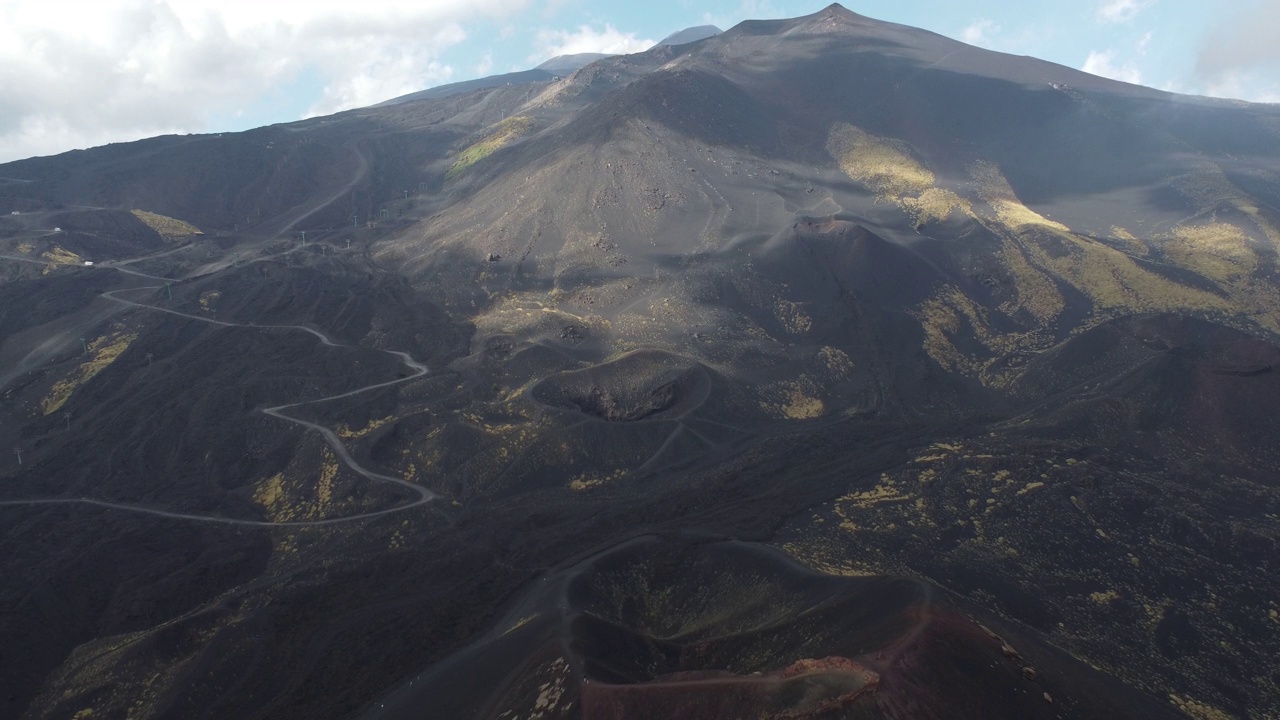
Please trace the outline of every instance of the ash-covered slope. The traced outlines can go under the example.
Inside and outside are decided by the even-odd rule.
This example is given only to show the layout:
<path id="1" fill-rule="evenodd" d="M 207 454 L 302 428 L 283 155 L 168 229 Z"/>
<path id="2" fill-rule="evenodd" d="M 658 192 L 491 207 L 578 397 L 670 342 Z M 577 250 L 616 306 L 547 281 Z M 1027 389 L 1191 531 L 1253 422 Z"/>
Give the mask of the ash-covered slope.
<path id="1" fill-rule="evenodd" d="M 507 73 L 437 86 L 387 100 L 374 107 L 382 107 L 420 100 L 441 98 L 504 86 L 534 84 L 543 84 L 578 70 L 595 61 L 612 56 L 606 53 L 576 53 L 552 57 L 532 69 Z M 658 46 L 687 44 L 719 34 L 721 30 L 711 24 L 683 29 L 659 41 Z"/>
<path id="2" fill-rule="evenodd" d="M 1044 62 L 979 50 L 920 30 L 879 23 L 835 7 L 802 19 L 746 23 L 702 43 L 602 61 L 551 87 L 508 119 L 472 138 L 485 157 L 451 166 L 440 213 L 379 243 L 377 254 L 476 324 L 474 362 L 516 387 L 541 387 L 550 373 L 600 366 L 640 349 L 663 352 L 673 366 L 714 369 L 718 398 L 743 422 L 810 420 L 859 414 L 881 418 L 1004 412 L 1026 394 L 1025 363 L 1090 328 L 1133 314 L 1166 313 L 1194 316 L 1272 338 L 1280 325 L 1275 270 L 1280 178 L 1275 109 L 1179 97 L 1100 79 Z M 501 359 L 481 350 L 504 347 Z"/>
<path id="3" fill-rule="evenodd" d="M 26 460 L 3 468 L 5 535 L 4 621 L 39 651 L 0 667 L 14 713 L 211 717 L 504 716 L 645 717 L 693 702 L 707 712 L 844 717 L 982 716 L 1265 716 L 1276 713 L 1278 477 L 1275 364 L 1280 361 L 1280 109 L 1162 93 L 868 19 L 835 6 L 799 19 L 744 23 L 710 39 L 597 61 L 557 81 L 487 88 L 220 137 L 166 138 L 2 165 L 4 216 L 0 433 Z M 138 208 L 199 226 L 203 240 L 145 233 L 120 213 Z M 736 554 L 689 536 L 768 543 L 773 549 Z M 794 602 L 752 604 L 745 590 L 763 582 Z M 388 476 L 436 494 L 417 505 Z M 784 568 L 775 550 L 827 576 Z M 261 412 L 288 403 L 293 422 Z M 798 678 L 817 690 L 793 704 Z M 79 587 L 83 601 L 52 602 Z M 56 531 L 57 548 L 32 542 Z"/>
<path id="4" fill-rule="evenodd" d="M 371 716 L 390 719 L 493 717 L 497 708 L 541 707 L 546 715 L 592 718 L 728 718 L 757 716 L 783 718 L 1005 717 L 1016 718 L 1174 718 L 1180 715 L 1028 638 L 1000 633 L 974 618 L 961 602 L 920 581 L 874 577 L 837 577 L 816 572 L 774 550 L 754 544 L 692 536 L 641 537 L 552 573 L 516 601 L 494 631 L 467 653 L 443 662 L 405 685 Z M 987 694 L 999 687 L 998 702 Z"/>
<path id="5" fill-rule="evenodd" d="M 702 25 L 689 28 L 673 33 L 657 43 L 658 46 L 669 45 L 681 45 L 690 43 L 705 39 L 719 34 L 724 32 L 714 25 Z"/>

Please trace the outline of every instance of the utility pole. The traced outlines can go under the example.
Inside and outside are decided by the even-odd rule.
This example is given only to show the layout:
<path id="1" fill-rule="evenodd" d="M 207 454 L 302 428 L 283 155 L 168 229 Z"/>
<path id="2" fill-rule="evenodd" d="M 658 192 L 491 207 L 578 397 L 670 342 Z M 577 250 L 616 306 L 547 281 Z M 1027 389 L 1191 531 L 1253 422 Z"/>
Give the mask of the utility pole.
<path id="1" fill-rule="evenodd" d="M 71 421 L 71 414 L 72 413 L 68 412 L 63 414 L 66 421 L 66 429 L 69 430 Z"/>
<path id="2" fill-rule="evenodd" d="M 19 446 L 15 446 L 15 452 L 17 455 L 17 460 L 20 467 L 23 463 Z"/>
<path id="3" fill-rule="evenodd" d="M 403 192 L 405 200 L 406 198 L 407 200 L 409 192 L 408 190 L 404 190 Z"/>
<path id="4" fill-rule="evenodd" d="M 305 243 L 305 238 L 306 232 L 304 231 L 300 231 L 301 239 L 301 241 Z"/>
<path id="5" fill-rule="evenodd" d="M 172 296 L 171 285 L 170 283 L 166 283 L 166 289 L 168 293 L 168 296 L 169 300 L 172 300 Z"/>
<path id="6" fill-rule="evenodd" d="M 353 227 L 358 228 L 358 212 L 357 214 L 353 214 Z"/>
<path id="7" fill-rule="evenodd" d="M 351 244 L 351 242 L 349 238 L 347 241 L 347 249 L 350 250 Z"/>
<path id="8" fill-rule="evenodd" d="M 88 353 L 87 344 L 84 337 L 80 337 L 79 339 L 81 340 L 82 344 L 82 349 L 85 354 L 87 354 Z"/>

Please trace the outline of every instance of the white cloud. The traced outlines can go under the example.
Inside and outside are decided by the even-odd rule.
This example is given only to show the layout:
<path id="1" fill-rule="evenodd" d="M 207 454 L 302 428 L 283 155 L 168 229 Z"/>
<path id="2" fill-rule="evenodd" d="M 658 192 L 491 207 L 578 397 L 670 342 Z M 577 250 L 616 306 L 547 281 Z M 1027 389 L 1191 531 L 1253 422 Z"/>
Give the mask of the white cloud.
<path id="1" fill-rule="evenodd" d="M 1280 82 L 1276 81 L 1273 74 L 1253 72 L 1245 70 L 1236 70 L 1221 74 L 1206 82 L 1204 93 L 1213 97 L 1237 99 L 1260 103 L 1280 103 Z"/>
<path id="2" fill-rule="evenodd" d="M 1154 31 L 1149 31 L 1142 35 L 1136 44 L 1136 49 L 1139 54 L 1145 54 L 1150 46 L 1154 36 Z"/>
<path id="3" fill-rule="evenodd" d="M 1155 4 L 1156 0 L 1104 0 L 1098 6 L 1096 14 L 1097 19 L 1104 22 L 1117 23 L 1124 23 L 1132 21 L 1138 14 L 1148 7 Z"/>
<path id="4" fill-rule="evenodd" d="M 627 54 L 644 51 L 653 46 L 658 41 L 638 38 L 634 33 L 624 33 L 607 23 L 603 29 L 598 30 L 588 25 L 579 26 L 576 31 L 555 30 L 545 29 L 538 31 L 535 40 L 537 51 L 528 58 L 532 62 L 541 62 L 555 56 L 584 53 Z"/>
<path id="5" fill-rule="evenodd" d="M 73 0 L 5 0 L 0 3 L 0 139 L 0 161 L 164 133 L 207 131 L 212 117 L 231 118 L 280 93 L 300 78 L 313 78 L 324 88 L 309 113 L 319 114 L 365 105 L 448 80 L 454 72 L 441 53 L 466 39 L 465 22 L 504 17 L 529 5 L 532 0 L 365 0 L 354 6 L 347 0 L 279 0 L 125 0 L 118 2 L 86 3 Z"/>
<path id="6" fill-rule="evenodd" d="M 1085 72 L 1095 75 L 1140 85 L 1142 81 L 1142 75 L 1140 70 L 1130 62 L 1117 64 L 1114 50 L 1106 50 L 1104 51 L 1091 51 L 1081 69 Z"/>
<path id="7" fill-rule="evenodd" d="M 486 76 L 492 73 L 494 65 L 493 57 L 491 52 L 486 52 L 481 58 L 474 68 L 475 74 L 479 76 Z"/>
<path id="8" fill-rule="evenodd" d="M 988 48 L 992 47 L 992 37 L 1000 32 L 1002 26 L 989 19 L 980 19 L 971 23 L 962 30 L 960 39 L 967 44 Z"/>
<path id="9" fill-rule="evenodd" d="M 1204 37 L 1196 59 L 1195 76 L 1205 94 L 1213 96 L 1240 99 L 1256 102 L 1280 102 L 1280 43 L 1275 43 L 1275 29 L 1280 23 L 1280 0 L 1258 0 L 1221 17 L 1218 23 Z"/>
<path id="10" fill-rule="evenodd" d="M 1234 87 L 1238 89 L 1262 82 L 1274 89 L 1277 85 L 1276 78 L 1280 78 L 1280 43 L 1276 42 L 1276 27 L 1280 26 L 1280 0 L 1263 0 L 1250 4 L 1222 18 L 1205 36 L 1197 57 L 1196 74 L 1210 86 Z"/>
<path id="11" fill-rule="evenodd" d="M 739 0 L 738 6 L 730 11 L 717 13 L 704 12 L 701 18 L 701 24 L 715 25 L 721 29 L 726 30 L 745 20 L 773 19 L 796 16 L 796 12 L 785 12 L 769 0 Z"/>

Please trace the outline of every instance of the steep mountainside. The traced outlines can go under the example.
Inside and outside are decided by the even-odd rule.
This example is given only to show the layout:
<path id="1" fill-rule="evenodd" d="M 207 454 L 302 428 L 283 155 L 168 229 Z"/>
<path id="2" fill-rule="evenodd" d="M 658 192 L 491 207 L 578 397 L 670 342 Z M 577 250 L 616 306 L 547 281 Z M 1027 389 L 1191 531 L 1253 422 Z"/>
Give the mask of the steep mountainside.
<path id="1" fill-rule="evenodd" d="M 658 43 L 659 46 L 670 45 L 682 45 L 712 37 L 724 32 L 714 25 L 702 25 L 684 29 L 668 36 Z"/>
<path id="2" fill-rule="evenodd" d="M 806 18 L 745 22 L 717 36 L 596 61 L 562 78 L 473 88 L 237 134 L 161 138 L 0 165 L 0 445 L 16 450 L 0 467 L 0 625 L 18 650 L 0 655 L 0 715 L 30 717 L 516 717 L 1270 717 L 1280 712 L 1280 449 L 1280 276 L 1280 107 L 1171 95 L 869 19 L 834 5 Z"/>
<path id="3" fill-rule="evenodd" d="M 442 98 L 496 87 L 538 84 L 544 84 L 580 69 L 593 62 L 612 56 L 604 53 L 576 53 L 556 56 L 545 61 L 535 68 L 441 85 L 394 98 L 383 102 L 374 107 L 382 107 L 420 100 Z M 686 44 L 712 37 L 723 31 L 711 24 L 689 28 L 676 32 L 659 42 L 657 46 Z"/>

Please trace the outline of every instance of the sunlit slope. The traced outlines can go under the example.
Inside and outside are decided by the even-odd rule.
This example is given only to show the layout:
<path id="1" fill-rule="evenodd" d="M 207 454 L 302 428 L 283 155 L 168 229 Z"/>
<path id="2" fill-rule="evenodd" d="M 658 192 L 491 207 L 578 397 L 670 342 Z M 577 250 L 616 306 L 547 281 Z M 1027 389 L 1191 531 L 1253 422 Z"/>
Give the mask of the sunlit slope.
<path id="1" fill-rule="evenodd" d="M 410 101 L 243 133 L 152 140 L 5 165 L 2 200 L 21 214 L 0 216 L 0 440 L 23 454 L 0 466 L 0 501 L 17 519 L 0 538 L 2 628 L 39 652 L 0 656 L 0 715 L 244 717 L 426 717 L 522 717 L 591 707 L 626 717 L 672 716 L 687 697 L 742 716 L 815 710 L 792 697 L 803 680 L 859 718 L 922 696 L 940 717 L 968 707 L 985 716 L 1275 715 L 1277 641 L 1280 311 L 1280 112 L 1274 107 L 1170 95 L 864 18 L 836 6 L 800 19 L 744 23 L 714 39 L 597 61 L 563 78 Z M 727 537 L 759 543 L 743 556 L 706 549 Z M 993 629 L 1002 615 L 1028 639 Z M 1039 656 L 1042 640 L 1075 656 Z M 666 538 L 630 555 L 633 539 Z"/>

